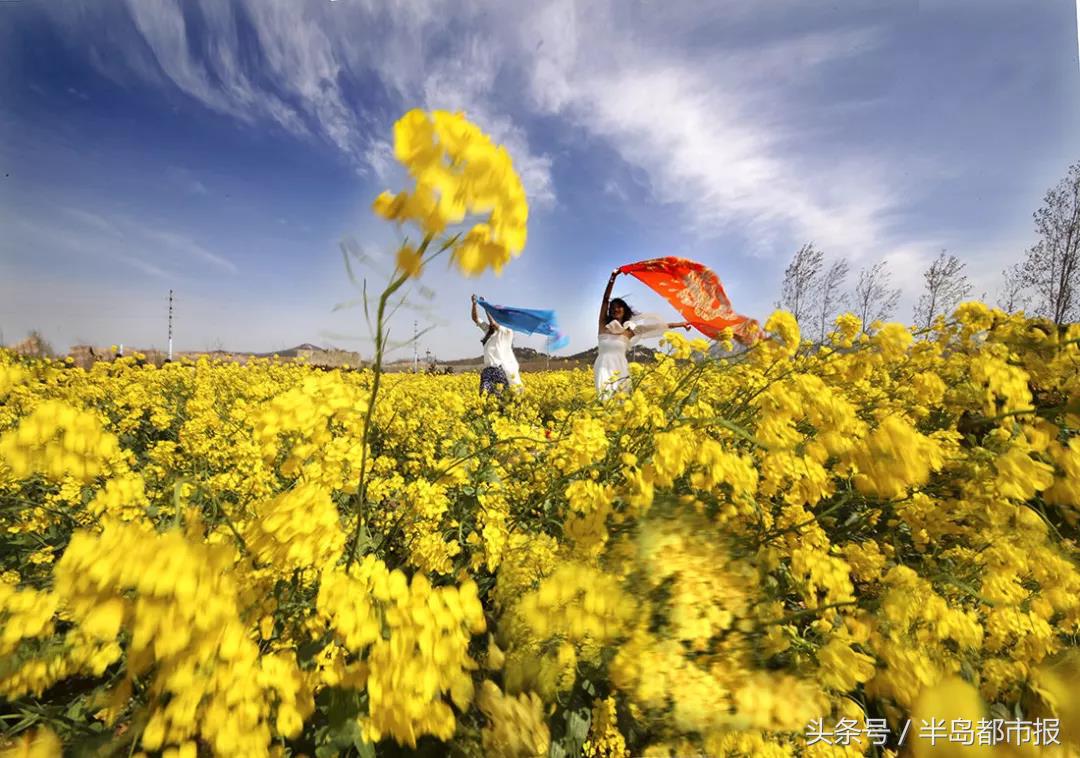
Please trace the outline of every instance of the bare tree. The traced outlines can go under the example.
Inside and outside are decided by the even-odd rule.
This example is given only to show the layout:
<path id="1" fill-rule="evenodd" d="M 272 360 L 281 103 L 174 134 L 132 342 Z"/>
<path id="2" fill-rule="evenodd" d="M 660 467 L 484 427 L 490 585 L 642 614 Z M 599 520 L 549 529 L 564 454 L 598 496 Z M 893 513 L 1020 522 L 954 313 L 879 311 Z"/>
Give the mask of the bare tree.
<path id="1" fill-rule="evenodd" d="M 845 304 L 847 297 L 843 290 L 849 270 L 849 265 L 846 260 L 840 259 L 832 263 L 821 278 L 820 294 L 814 305 L 817 331 L 819 341 L 823 342 L 830 326 Z"/>
<path id="2" fill-rule="evenodd" d="M 14 352 L 18 354 L 34 357 L 44 357 L 51 358 L 56 356 L 54 349 L 38 330 L 33 330 L 29 333 L 27 338 L 13 347 Z"/>
<path id="3" fill-rule="evenodd" d="M 900 288 L 890 288 L 890 274 L 886 267 L 886 260 L 861 270 L 852 297 L 853 308 L 862 321 L 865 331 L 872 322 L 888 318 L 896 309 L 901 293 Z"/>
<path id="4" fill-rule="evenodd" d="M 953 255 L 947 255 L 943 249 L 939 255 L 924 272 L 925 288 L 915 307 L 913 318 L 916 327 L 929 328 L 938 315 L 950 313 L 969 296 L 972 288 L 964 272 L 965 264 Z"/>
<path id="5" fill-rule="evenodd" d="M 823 258 L 822 252 L 815 249 L 812 243 L 806 243 L 796 252 L 786 270 L 782 288 L 781 300 L 776 305 L 789 311 L 801 325 L 808 321 L 815 308 L 815 304 L 820 286 Z"/>
<path id="6" fill-rule="evenodd" d="M 1080 203 L 1080 162 L 1072 165 L 1063 179 L 1045 195 L 1042 207 L 1033 214 L 1038 241 L 1028 252 L 1022 264 L 1022 281 L 1034 294 L 1036 312 L 1060 325 L 1077 320 L 1080 315 Z"/>
<path id="7" fill-rule="evenodd" d="M 1025 309 L 1029 300 L 1029 295 L 1026 289 L 1022 264 L 1015 264 L 1002 271 L 1003 281 L 996 304 L 1007 313 L 1014 313 Z"/>

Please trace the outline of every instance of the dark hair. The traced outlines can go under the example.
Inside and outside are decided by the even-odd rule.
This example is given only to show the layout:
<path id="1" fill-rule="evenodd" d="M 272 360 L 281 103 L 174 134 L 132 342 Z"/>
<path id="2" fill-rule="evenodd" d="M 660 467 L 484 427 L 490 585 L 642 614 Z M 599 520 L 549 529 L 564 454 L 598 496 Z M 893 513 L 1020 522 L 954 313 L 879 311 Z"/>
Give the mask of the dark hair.
<path id="1" fill-rule="evenodd" d="M 617 305 L 622 306 L 625 312 L 624 322 L 625 321 L 635 314 L 629 304 L 624 300 L 620 298 L 615 298 L 609 301 L 607 316 L 608 321 L 615 320 L 614 314 L 614 310 Z"/>

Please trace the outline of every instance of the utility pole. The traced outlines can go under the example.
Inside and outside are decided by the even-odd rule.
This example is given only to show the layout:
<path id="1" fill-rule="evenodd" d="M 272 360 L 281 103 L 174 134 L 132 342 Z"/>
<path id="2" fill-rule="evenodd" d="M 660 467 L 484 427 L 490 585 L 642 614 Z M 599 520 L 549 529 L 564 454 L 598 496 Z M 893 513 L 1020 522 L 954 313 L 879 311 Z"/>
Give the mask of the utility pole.
<path id="1" fill-rule="evenodd" d="M 417 373 L 418 369 L 418 322 L 414 319 L 414 356 L 413 373 Z"/>
<path id="2" fill-rule="evenodd" d="M 170 288 L 169 293 L 168 329 L 168 360 L 171 361 L 173 356 L 173 343 L 172 330 L 173 308 L 173 290 Z"/>

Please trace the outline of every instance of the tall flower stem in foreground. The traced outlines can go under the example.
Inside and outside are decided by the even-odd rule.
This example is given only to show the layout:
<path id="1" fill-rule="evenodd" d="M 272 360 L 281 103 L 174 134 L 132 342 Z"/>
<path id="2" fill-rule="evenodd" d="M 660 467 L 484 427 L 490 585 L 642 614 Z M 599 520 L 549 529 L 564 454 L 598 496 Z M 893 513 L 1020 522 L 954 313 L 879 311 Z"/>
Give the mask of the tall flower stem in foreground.
<path id="1" fill-rule="evenodd" d="M 386 306 L 389 299 L 411 278 L 420 278 L 424 265 L 448 249 L 456 266 L 467 276 L 476 276 L 491 268 L 498 274 L 509 260 L 520 253 L 525 244 L 528 207 L 524 189 L 507 153 L 462 115 L 439 111 L 429 114 L 414 109 L 403 116 L 394 126 L 395 155 L 416 182 L 411 192 L 381 193 L 373 203 L 374 213 L 399 225 L 410 224 L 423 231 L 423 241 L 417 250 L 403 242 L 397 254 L 397 264 L 389 284 L 379 298 L 375 331 L 374 376 L 363 427 L 356 527 L 348 550 L 347 569 L 355 560 L 364 525 L 366 498 L 368 448 L 372 421 L 381 382 L 383 356 L 386 343 Z M 450 235 L 434 254 L 424 258 L 435 237 L 470 218 L 476 222 L 466 232 Z"/>
<path id="2" fill-rule="evenodd" d="M 381 382 L 383 357 L 386 342 L 385 319 L 386 305 L 388 301 L 410 278 L 408 273 L 401 273 L 399 268 L 395 273 L 390 283 L 380 296 L 377 311 L 375 337 L 375 350 L 372 386 L 364 421 L 361 444 L 361 462 L 358 489 L 357 522 L 349 548 L 349 552 L 346 569 L 354 562 L 364 523 L 364 514 L 366 499 L 368 446 L 373 415 Z M 421 256 L 425 253 L 432 239 L 432 235 L 428 234 L 417 252 Z"/>

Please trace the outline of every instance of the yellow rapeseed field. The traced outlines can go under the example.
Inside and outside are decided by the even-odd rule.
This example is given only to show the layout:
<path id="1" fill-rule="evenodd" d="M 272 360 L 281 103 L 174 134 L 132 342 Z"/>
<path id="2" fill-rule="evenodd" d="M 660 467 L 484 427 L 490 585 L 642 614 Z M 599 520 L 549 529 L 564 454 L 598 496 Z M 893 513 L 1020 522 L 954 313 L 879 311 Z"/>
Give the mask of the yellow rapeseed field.
<path id="1" fill-rule="evenodd" d="M 479 396 L 475 376 L 384 375 L 380 370 L 386 298 L 445 252 L 466 275 L 505 265 L 524 247 L 527 206 L 508 156 L 460 116 L 412 112 L 398 123 L 394 146 L 417 186 L 376 200 L 377 213 L 421 230 L 420 242 L 400 249 L 396 274 L 378 303 L 376 367 L 362 371 L 327 371 L 271 361 L 237 364 L 183 361 L 156 368 L 125 358 L 84 369 L 0 351 L 0 723 L 13 755 L 81 754 L 247 755 L 853 755 L 928 751 L 930 740 L 900 737 L 909 722 L 1059 719 L 1058 745 L 974 745 L 961 755 L 1080 755 L 1080 567 L 1076 542 L 1080 512 L 1080 332 L 967 303 L 924 333 L 842 316 L 823 346 L 804 344 L 793 317 L 778 311 L 764 325 L 769 338 L 732 357 L 711 357 L 706 342 L 669 333 L 653 365 L 634 366 L 634 392 L 600 403 L 586 370 L 528 374 L 523 395 Z M 862 732 L 847 744 L 807 739 L 810 723 Z M 446 237 L 448 227 L 478 217 L 469 231 Z"/>

